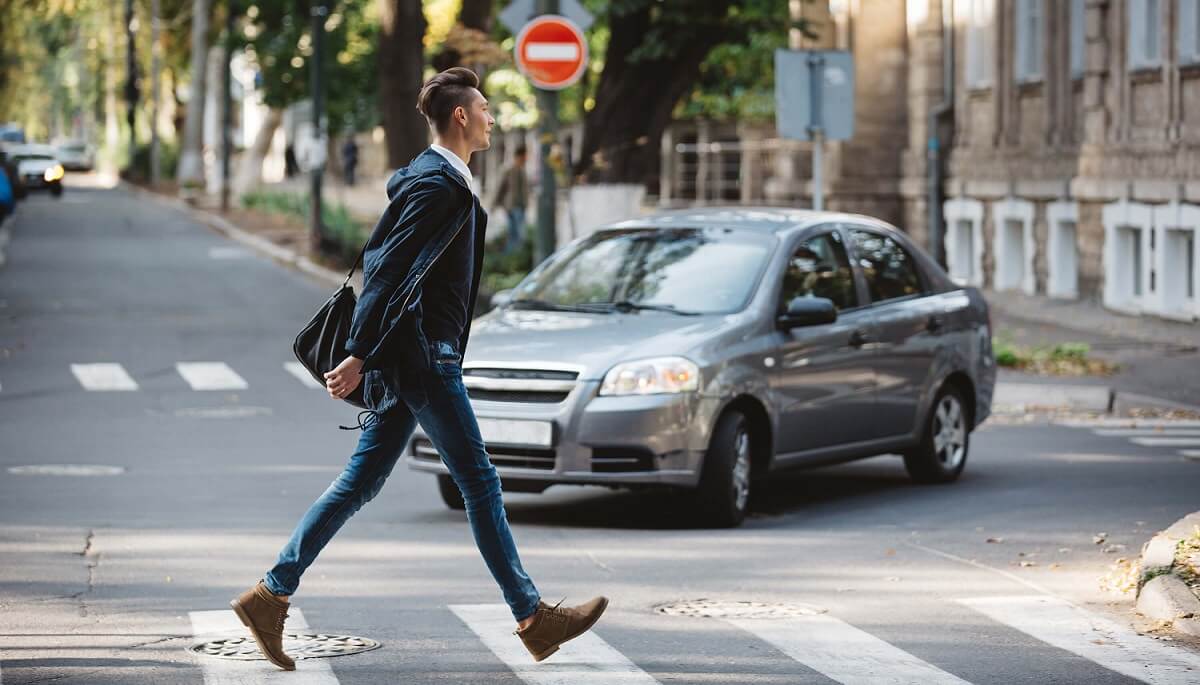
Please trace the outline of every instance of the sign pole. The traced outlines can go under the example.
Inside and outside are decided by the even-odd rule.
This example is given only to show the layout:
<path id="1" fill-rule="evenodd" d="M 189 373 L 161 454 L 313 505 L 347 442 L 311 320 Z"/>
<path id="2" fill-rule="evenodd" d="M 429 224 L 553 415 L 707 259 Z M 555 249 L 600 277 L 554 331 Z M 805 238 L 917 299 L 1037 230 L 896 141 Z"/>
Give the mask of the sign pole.
<path id="1" fill-rule="evenodd" d="M 821 102 L 824 61 L 824 57 L 814 53 L 808 55 L 807 62 L 809 70 L 810 102 L 811 102 L 809 131 L 813 144 L 812 165 L 813 209 L 817 211 L 823 211 L 823 181 L 822 177 L 823 159 L 823 141 L 824 137 Z"/>
<path id="2" fill-rule="evenodd" d="M 540 186 L 538 202 L 538 211 L 537 238 L 535 245 L 534 264 L 539 263 L 556 250 L 556 199 L 557 193 L 555 171 L 549 160 L 553 144 L 556 140 L 559 126 L 558 117 L 558 94 L 556 90 L 539 88 L 536 92 L 539 114 L 539 136 Z M 559 10 L 559 0 L 537 0 L 537 15 L 557 14 Z"/>
<path id="3" fill-rule="evenodd" d="M 321 124 L 323 103 L 323 82 L 322 78 L 323 42 L 326 21 L 329 11 L 324 2 L 320 2 L 311 8 L 313 53 L 308 62 L 311 78 L 311 92 L 313 127 L 316 144 L 324 146 L 326 142 Z M 310 239 L 314 251 L 318 251 L 324 246 L 325 240 L 322 216 L 322 177 L 324 152 L 323 148 L 317 156 L 321 163 L 315 164 L 311 171 L 310 206 Z"/>

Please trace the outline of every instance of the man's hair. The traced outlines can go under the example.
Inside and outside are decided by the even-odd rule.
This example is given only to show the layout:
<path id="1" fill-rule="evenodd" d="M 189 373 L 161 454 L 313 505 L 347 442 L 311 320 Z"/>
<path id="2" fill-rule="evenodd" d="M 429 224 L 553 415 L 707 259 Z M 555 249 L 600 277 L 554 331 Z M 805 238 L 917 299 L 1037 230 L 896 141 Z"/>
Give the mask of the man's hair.
<path id="1" fill-rule="evenodd" d="M 418 97 L 417 106 L 418 111 L 425 116 L 430 125 L 439 133 L 444 132 L 449 126 L 453 112 L 458 106 L 467 107 L 471 101 L 471 91 L 478 88 L 479 78 L 472 70 L 461 67 L 454 67 L 441 72 L 429 79 L 423 86 Z"/>

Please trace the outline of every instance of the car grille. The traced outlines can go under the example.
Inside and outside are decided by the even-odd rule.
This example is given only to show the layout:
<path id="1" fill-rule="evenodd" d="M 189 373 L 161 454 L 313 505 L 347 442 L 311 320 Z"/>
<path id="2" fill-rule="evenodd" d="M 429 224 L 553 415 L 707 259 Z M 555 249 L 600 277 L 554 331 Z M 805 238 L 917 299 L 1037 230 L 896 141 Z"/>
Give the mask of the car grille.
<path id="1" fill-rule="evenodd" d="M 510 467 L 543 470 L 554 470 L 556 454 L 554 449 L 548 449 L 517 447 L 500 447 L 486 446 L 491 462 L 497 467 Z M 441 462 L 440 456 L 431 442 L 426 439 L 416 439 L 413 444 L 413 455 L 417 460 L 431 462 Z"/>
<path id="2" fill-rule="evenodd" d="M 493 364 L 468 364 L 463 369 L 463 382 L 471 398 L 485 401 L 549 404 L 563 403 L 576 386 L 579 373 L 577 369 L 564 367 L 556 368 L 517 368 Z"/>

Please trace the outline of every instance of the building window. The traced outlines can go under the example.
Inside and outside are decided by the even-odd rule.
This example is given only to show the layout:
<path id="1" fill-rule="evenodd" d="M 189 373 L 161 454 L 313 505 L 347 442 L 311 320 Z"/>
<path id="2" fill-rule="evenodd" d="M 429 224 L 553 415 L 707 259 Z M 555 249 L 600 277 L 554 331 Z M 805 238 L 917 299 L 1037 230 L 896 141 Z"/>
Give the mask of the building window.
<path id="1" fill-rule="evenodd" d="M 1188 204 L 1174 203 L 1154 207 L 1154 232 L 1157 236 L 1154 267 L 1160 281 L 1151 308 L 1156 313 L 1166 317 L 1190 322 L 1200 315 L 1200 301 L 1197 297 L 1197 290 L 1200 273 L 1197 248 L 1200 243 L 1200 206 Z"/>
<path id="2" fill-rule="evenodd" d="M 1128 0 L 1128 39 L 1127 44 L 1129 69 L 1139 69 L 1158 68 L 1161 64 L 1161 46 L 1160 41 L 1161 23 L 1161 0 Z"/>
<path id="3" fill-rule="evenodd" d="M 1104 253 L 1104 303 L 1106 307 L 1135 315 L 1154 308 L 1149 294 L 1153 290 L 1150 277 L 1153 266 L 1151 255 L 1153 251 L 1149 238 L 1153 234 L 1154 206 L 1120 201 L 1104 206 L 1102 214 L 1105 230 Z"/>
<path id="4" fill-rule="evenodd" d="M 944 213 L 946 225 L 944 244 L 948 270 L 952 280 L 959 285 L 980 287 L 984 286 L 983 257 L 984 250 L 983 221 L 984 207 L 980 201 L 963 198 L 954 198 L 944 203 Z"/>
<path id="5" fill-rule="evenodd" d="M 994 45 L 994 0 L 963 0 L 965 4 L 966 38 L 966 76 L 968 88 L 983 88 L 990 87 L 992 80 Z"/>
<path id="6" fill-rule="evenodd" d="M 1047 294 L 1052 297 L 1074 299 L 1078 297 L 1078 278 L 1079 256 L 1077 232 L 1078 220 L 1078 208 L 1074 202 L 1052 202 L 1047 207 L 1046 213 L 1048 227 Z"/>
<path id="7" fill-rule="evenodd" d="M 994 263 L 992 286 L 996 291 L 1017 290 L 1030 295 L 1036 294 L 1036 282 L 1034 270 L 1035 245 L 1034 230 L 1034 205 L 1030 202 L 1011 198 L 992 204 L 993 230 L 993 240 L 992 244 Z"/>
<path id="8" fill-rule="evenodd" d="M 1195 64 L 1200 63 L 1200 0 L 1177 0 L 1177 48 L 1180 64 Z"/>
<path id="9" fill-rule="evenodd" d="M 1079 78 L 1083 76 L 1085 64 L 1086 28 L 1085 5 L 1085 0 L 1071 0 L 1069 21 L 1070 25 L 1070 50 L 1069 61 L 1070 74 L 1072 78 Z M 1180 0 L 1184 2 L 1190 2 L 1194 3 L 1198 0 Z"/>
<path id="10" fill-rule="evenodd" d="M 1036 81 L 1042 79 L 1042 63 L 1043 5 L 1042 0 L 1018 0 L 1016 7 L 1016 23 L 1015 74 L 1018 82 Z"/>

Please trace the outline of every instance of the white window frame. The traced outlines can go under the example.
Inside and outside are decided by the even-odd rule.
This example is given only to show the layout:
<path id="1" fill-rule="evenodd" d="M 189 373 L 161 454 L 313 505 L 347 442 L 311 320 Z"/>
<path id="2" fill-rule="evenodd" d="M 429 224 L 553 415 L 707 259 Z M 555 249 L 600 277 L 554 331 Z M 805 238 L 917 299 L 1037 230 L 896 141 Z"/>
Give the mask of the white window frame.
<path id="1" fill-rule="evenodd" d="M 1084 74 L 1086 63 L 1086 0 L 1070 0 L 1069 17 L 1069 72 L 1072 79 L 1081 78 Z M 1184 2 L 1195 2 L 1198 0 L 1180 0 Z"/>
<path id="2" fill-rule="evenodd" d="M 1127 63 L 1130 70 L 1152 69 L 1161 67 L 1163 60 L 1162 21 L 1163 0 L 1127 0 L 1128 15 L 1127 20 Z"/>
<path id="3" fill-rule="evenodd" d="M 1045 8 L 1042 0 L 1017 0 L 1015 7 L 1015 43 L 1013 57 L 1014 74 L 1018 83 L 1039 82 L 1043 77 L 1044 50 Z"/>
<path id="4" fill-rule="evenodd" d="M 1200 0 L 1177 0 L 1176 11 L 1176 35 L 1178 60 L 1180 64 L 1200 64 Z"/>
<path id="5" fill-rule="evenodd" d="M 1078 203 L 1061 201 L 1047 204 L 1046 217 L 1048 230 L 1047 245 L 1047 295 L 1054 298 L 1069 299 L 1078 299 L 1079 243 Z M 1074 241 L 1063 240 L 1067 233 L 1066 228 L 1069 224 L 1074 232 Z"/>
<path id="6" fill-rule="evenodd" d="M 1150 305 L 1153 312 L 1162 317 L 1191 322 L 1200 316 L 1200 206 L 1178 203 L 1153 207 L 1153 217 L 1156 236 L 1155 267 L 1158 281 L 1156 291 Z M 1180 291 L 1186 289 L 1189 276 L 1186 270 L 1190 265 L 1191 271 L 1192 296 L 1189 302 L 1185 293 L 1180 297 Z M 1186 251 L 1188 233 L 1191 237 L 1191 255 Z"/>
<path id="7" fill-rule="evenodd" d="M 995 291 L 1018 290 L 1028 295 L 1036 295 L 1036 275 L 1034 269 L 1036 250 L 1036 244 L 1034 234 L 1034 218 L 1035 208 L 1033 202 L 1012 198 L 1008 198 L 992 203 L 993 237 L 992 235 L 993 267 L 992 287 Z M 1009 251 L 1013 248 L 1008 229 L 1010 223 L 1018 224 L 1020 228 L 1019 247 L 1021 251 L 1021 265 L 1010 264 Z M 1016 267 L 1021 269 L 1020 278 L 1014 278 L 1010 275 Z"/>
<path id="8" fill-rule="evenodd" d="M 1104 206 L 1102 212 L 1102 222 L 1104 226 L 1104 276 L 1103 303 L 1109 309 L 1130 314 L 1140 314 L 1146 311 L 1151 298 L 1151 256 L 1150 236 L 1154 226 L 1154 206 L 1122 200 Z M 1128 240 L 1130 230 L 1140 230 L 1140 246 L 1135 250 Z M 1141 264 L 1131 264 L 1130 255 L 1140 252 Z M 1140 273 L 1140 283 L 1133 283 L 1133 277 Z"/>
<path id="9" fill-rule="evenodd" d="M 991 87 L 993 79 L 995 35 L 995 0 L 959 0 L 966 3 L 964 14 L 966 27 L 965 32 L 966 52 L 965 77 L 968 88 L 981 89 Z"/>
<path id="10" fill-rule="evenodd" d="M 946 229 L 943 239 L 948 270 L 952 280 L 959 285 L 966 286 L 982 287 L 984 279 L 983 264 L 984 248 L 983 225 L 984 205 L 981 201 L 965 198 L 954 198 L 945 202 L 943 209 Z M 968 224 L 971 237 L 971 253 L 967 264 L 961 264 L 959 250 L 959 232 L 963 224 Z"/>

